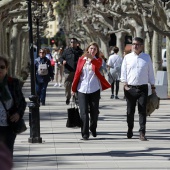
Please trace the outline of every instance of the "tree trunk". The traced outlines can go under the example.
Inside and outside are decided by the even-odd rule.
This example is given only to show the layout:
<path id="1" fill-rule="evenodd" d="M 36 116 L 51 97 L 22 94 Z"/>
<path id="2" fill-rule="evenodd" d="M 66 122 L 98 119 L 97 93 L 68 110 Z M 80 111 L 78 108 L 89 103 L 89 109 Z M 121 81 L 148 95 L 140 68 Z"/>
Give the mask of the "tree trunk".
<path id="1" fill-rule="evenodd" d="M 12 76 L 15 76 L 15 72 L 17 72 L 15 70 L 16 66 L 15 68 L 16 60 L 16 56 L 17 58 L 16 53 L 16 51 L 18 46 L 17 45 L 18 31 L 17 24 L 15 24 L 15 26 L 14 24 L 12 28 L 11 43 L 10 51 L 11 57 L 11 64 L 12 64 L 15 66 L 10 69 L 12 69 L 11 72 Z"/>
<path id="2" fill-rule="evenodd" d="M 160 46 L 162 43 L 161 44 L 162 40 L 162 36 L 161 36 L 156 32 L 154 31 L 153 35 L 152 50 L 152 57 L 154 72 L 156 76 L 156 74 L 159 69 L 160 71 L 162 66 L 161 51 L 161 46 Z"/>
<path id="3" fill-rule="evenodd" d="M 145 53 L 149 54 L 152 58 L 152 48 L 151 43 L 152 45 L 153 34 L 151 35 L 150 36 L 148 31 L 146 34 L 146 36 L 144 45 L 144 49 Z"/>
<path id="4" fill-rule="evenodd" d="M 117 40 L 116 45 L 119 49 L 119 54 L 122 58 L 123 57 L 123 53 L 125 48 L 125 42 L 124 44 L 125 40 L 125 35 L 127 35 L 123 32 L 117 32 L 119 33 L 115 33 Z"/>
<path id="5" fill-rule="evenodd" d="M 167 65 L 167 69 L 168 83 L 168 96 L 170 99 L 170 73 L 169 75 L 170 71 L 170 37 L 166 37 L 166 51 Z"/>
<path id="6" fill-rule="evenodd" d="M 108 58 L 109 57 L 108 50 L 108 46 L 109 48 L 108 42 L 104 41 L 100 39 L 101 52 L 104 54 L 105 58 Z"/>

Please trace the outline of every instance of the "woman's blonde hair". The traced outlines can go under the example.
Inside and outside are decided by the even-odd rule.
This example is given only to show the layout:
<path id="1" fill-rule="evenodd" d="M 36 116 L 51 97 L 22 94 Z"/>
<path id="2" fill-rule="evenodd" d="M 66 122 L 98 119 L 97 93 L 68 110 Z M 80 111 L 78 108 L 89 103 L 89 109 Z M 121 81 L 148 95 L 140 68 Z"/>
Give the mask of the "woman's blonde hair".
<path id="1" fill-rule="evenodd" d="M 82 55 L 85 55 L 88 51 L 89 48 L 91 48 L 89 47 L 93 45 L 94 46 L 97 48 L 97 52 L 95 56 L 98 58 L 99 58 L 99 53 L 100 53 L 98 44 L 95 42 L 91 42 L 85 50 L 84 54 Z"/>

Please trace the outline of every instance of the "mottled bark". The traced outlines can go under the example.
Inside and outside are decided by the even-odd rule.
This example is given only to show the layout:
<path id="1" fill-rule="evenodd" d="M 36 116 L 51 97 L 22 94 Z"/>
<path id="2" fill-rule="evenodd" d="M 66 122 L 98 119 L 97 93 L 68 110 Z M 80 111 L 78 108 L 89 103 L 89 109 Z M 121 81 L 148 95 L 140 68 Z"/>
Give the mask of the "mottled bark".
<path id="1" fill-rule="evenodd" d="M 157 71 L 160 70 L 161 70 L 162 64 L 162 59 L 160 53 L 161 55 L 161 48 L 160 44 L 162 43 L 162 36 L 161 36 L 156 32 L 154 31 L 153 35 L 152 50 L 152 57 L 154 72 L 156 76 Z"/>
<path id="2" fill-rule="evenodd" d="M 166 54 L 167 62 L 167 66 L 168 80 L 168 96 L 170 99 L 170 73 L 169 75 L 170 71 L 170 37 L 166 37 Z"/>

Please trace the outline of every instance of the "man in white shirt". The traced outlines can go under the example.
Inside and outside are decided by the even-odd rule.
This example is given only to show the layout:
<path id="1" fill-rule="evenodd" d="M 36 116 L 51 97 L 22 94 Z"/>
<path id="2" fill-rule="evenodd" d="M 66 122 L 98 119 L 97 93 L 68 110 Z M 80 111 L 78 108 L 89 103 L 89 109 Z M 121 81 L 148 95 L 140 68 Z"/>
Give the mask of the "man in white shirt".
<path id="1" fill-rule="evenodd" d="M 121 69 L 121 80 L 124 84 L 124 91 L 127 103 L 127 126 L 128 124 L 127 138 L 132 138 L 133 134 L 134 120 L 134 116 L 135 112 L 136 102 L 138 102 L 139 122 L 140 127 L 139 130 L 140 135 L 139 139 L 142 141 L 146 141 L 148 139 L 145 137 L 146 127 L 146 108 L 148 92 L 148 83 L 152 84 L 151 85 L 152 93 L 155 93 L 155 87 L 154 85 L 155 81 L 153 67 L 151 59 L 149 55 L 143 52 L 144 43 L 143 39 L 139 37 L 135 37 L 133 40 L 132 45 L 132 52 L 128 54 L 124 57 Z"/>

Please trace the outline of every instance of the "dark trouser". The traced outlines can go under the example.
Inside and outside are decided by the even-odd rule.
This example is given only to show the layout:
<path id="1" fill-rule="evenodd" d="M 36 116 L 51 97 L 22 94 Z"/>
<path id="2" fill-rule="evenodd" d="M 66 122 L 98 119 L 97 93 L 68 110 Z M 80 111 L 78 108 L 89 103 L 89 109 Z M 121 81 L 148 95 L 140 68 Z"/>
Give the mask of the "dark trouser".
<path id="1" fill-rule="evenodd" d="M 128 128 L 133 129 L 134 125 L 134 116 L 135 112 L 136 102 L 138 102 L 138 107 L 139 119 L 139 123 L 140 127 L 139 132 L 141 132 L 145 134 L 146 128 L 146 108 L 148 92 L 148 85 L 143 85 L 141 86 L 136 88 L 135 86 L 133 87 L 129 86 L 130 88 L 130 90 L 124 90 L 125 95 L 127 103 L 127 120 Z"/>
<path id="2" fill-rule="evenodd" d="M 119 91 L 119 80 L 114 80 L 111 85 L 111 92 L 113 96 L 114 92 L 114 86 L 116 82 L 116 91 L 115 95 L 117 96 Z"/>
<path id="3" fill-rule="evenodd" d="M 46 90 L 48 85 L 48 82 L 45 82 L 41 83 L 36 83 L 36 90 L 38 97 L 39 95 L 39 100 L 43 103 L 45 103 L 46 94 Z"/>
<path id="4" fill-rule="evenodd" d="M 93 93 L 87 94 L 86 94 L 78 92 L 78 96 L 80 112 L 80 116 L 82 121 L 81 131 L 83 137 L 85 135 L 89 136 L 89 106 L 90 108 L 90 130 L 92 131 L 96 131 L 98 118 L 99 108 L 100 91 L 100 90 L 97 91 Z"/>
<path id="5" fill-rule="evenodd" d="M 71 91 L 72 83 L 74 78 L 75 72 L 71 72 L 69 73 L 64 73 L 65 79 L 64 83 L 65 89 L 65 94 L 66 98 L 70 100 L 71 96 Z"/>
<path id="6" fill-rule="evenodd" d="M 16 134 L 13 133 L 12 129 L 8 126 L 0 126 L 0 141 L 2 141 L 7 147 L 10 151 L 13 156 L 14 141 L 15 143 Z"/>

